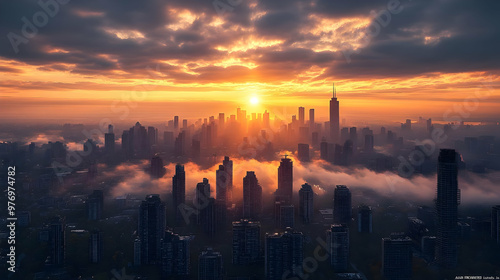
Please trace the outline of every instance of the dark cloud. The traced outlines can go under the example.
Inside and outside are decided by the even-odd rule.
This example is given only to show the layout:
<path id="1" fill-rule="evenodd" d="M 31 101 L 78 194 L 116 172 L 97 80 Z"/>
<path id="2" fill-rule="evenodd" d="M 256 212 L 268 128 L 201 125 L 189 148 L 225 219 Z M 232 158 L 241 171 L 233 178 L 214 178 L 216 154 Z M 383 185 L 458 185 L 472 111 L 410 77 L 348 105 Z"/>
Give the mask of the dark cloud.
<path id="1" fill-rule="evenodd" d="M 44 71 L 68 71 L 81 74 L 128 78 L 147 75 L 145 68 L 153 68 L 171 60 L 184 65 L 192 65 L 187 73 L 181 66 L 168 65 L 163 75 L 176 82 L 206 81 L 226 79 L 232 81 L 285 79 L 290 80 L 314 66 L 326 69 L 316 80 L 335 78 L 357 79 L 366 77 L 411 76 L 437 72 L 496 71 L 500 60 L 500 19 L 497 15 L 500 5 L 499 1 L 398 1 L 403 11 L 391 15 L 390 20 L 355 52 L 351 53 L 352 45 L 344 40 L 356 36 L 353 24 L 345 23 L 332 32 L 312 33 L 312 28 L 322 28 L 315 19 L 323 18 L 336 20 L 373 17 L 373 13 L 385 10 L 391 1 L 332 1 L 328 0 L 252 1 L 230 1 L 234 5 L 222 13 L 215 8 L 212 1 L 198 0 L 174 1 L 152 0 L 70 1 L 58 10 L 27 44 L 19 44 L 19 53 L 15 53 L 7 35 L 12 32 L 22 36 L 23 16 L 33 23 L 33 15 L 43 9 L 34 1 L 20 0 L 0 2 L 0 57 L 33 65 Z M 226 51 L 243 41 L 281 39 L 280 44 L 256 46 L 242 51 Z M 254 62 L 259 67 L 252 69 L 242 66 L 226 68 L 213 65 L 227 58 L 237 58 L 244 62 Z M 14 67 L 2 66 L 0 71 L 14 73 Z M 192 21 L 182 24 L 179 19 L 187 14 Z M 330 44 L 331 50 L 316 46 Z M 372 26 L 379 24 L 376 18 L 372 20 Z M 331 42 L 324 42 L 326 34 Z M 338 49 L 343 44 L 344 52 Z M 218 20 L 220 25 L 212 24 Z"/>

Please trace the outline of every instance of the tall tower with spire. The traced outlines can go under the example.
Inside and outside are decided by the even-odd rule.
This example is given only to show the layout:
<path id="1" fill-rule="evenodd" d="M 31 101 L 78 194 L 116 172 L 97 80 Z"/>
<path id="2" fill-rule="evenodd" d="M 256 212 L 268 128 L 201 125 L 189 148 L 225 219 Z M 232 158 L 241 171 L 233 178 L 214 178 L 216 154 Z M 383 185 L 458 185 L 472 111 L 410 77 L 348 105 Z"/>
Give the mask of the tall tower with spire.
<path id="1" fill-rule="evenodd" d="M 333 83 L 333 96 L 330 101 L 330 139 L 333 143 L 337 143 L 339 140 L 339 101 L 337 100 L 336 91 L 335 85 Z"/>

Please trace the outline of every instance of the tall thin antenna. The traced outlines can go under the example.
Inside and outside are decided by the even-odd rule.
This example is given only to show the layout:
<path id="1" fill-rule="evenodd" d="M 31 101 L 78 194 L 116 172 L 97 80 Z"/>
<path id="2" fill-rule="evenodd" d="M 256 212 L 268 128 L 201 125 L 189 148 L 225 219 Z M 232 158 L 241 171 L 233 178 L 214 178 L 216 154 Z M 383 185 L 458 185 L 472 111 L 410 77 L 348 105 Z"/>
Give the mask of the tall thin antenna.
<path id="1" fill-rule="evenodd" d="M 333 97 L 336 98 L 336 91 L 334 83 L 333 84 Z"/>

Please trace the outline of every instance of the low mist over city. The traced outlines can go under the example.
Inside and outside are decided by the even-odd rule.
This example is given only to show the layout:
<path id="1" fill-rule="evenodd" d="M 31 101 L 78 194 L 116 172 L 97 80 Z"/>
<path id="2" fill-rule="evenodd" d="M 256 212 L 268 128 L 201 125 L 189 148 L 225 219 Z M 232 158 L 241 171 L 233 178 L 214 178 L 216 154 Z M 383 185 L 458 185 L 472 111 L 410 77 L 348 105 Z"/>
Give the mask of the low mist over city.
<path id="1" fill-rule="evenodd" d="M 403 0 L 346 2 L 334 0 L 286 1 L 197 1 L 115 1 L 24 0 L 0 2 L 0 174 L 2 195 L 0 201 L 0 279 L 229 280 L 384 279 L 388 280 L 431 279 L 500 279 L 500 115 L 499 4 L 495 1 L 419 1 Z"/>

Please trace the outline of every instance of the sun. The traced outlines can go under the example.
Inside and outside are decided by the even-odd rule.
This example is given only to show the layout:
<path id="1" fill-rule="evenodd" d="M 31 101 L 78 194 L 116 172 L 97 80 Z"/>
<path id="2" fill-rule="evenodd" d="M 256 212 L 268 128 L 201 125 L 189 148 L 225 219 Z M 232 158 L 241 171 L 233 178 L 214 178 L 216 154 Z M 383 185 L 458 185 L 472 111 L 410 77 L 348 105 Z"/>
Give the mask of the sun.
<path id="1" fill-rule="evenodd" d="M 250 103 L 253 105 L 257 105 L 259 103 L 259 99 L 256 97 L 251 97 L 250 99 Z"/>

